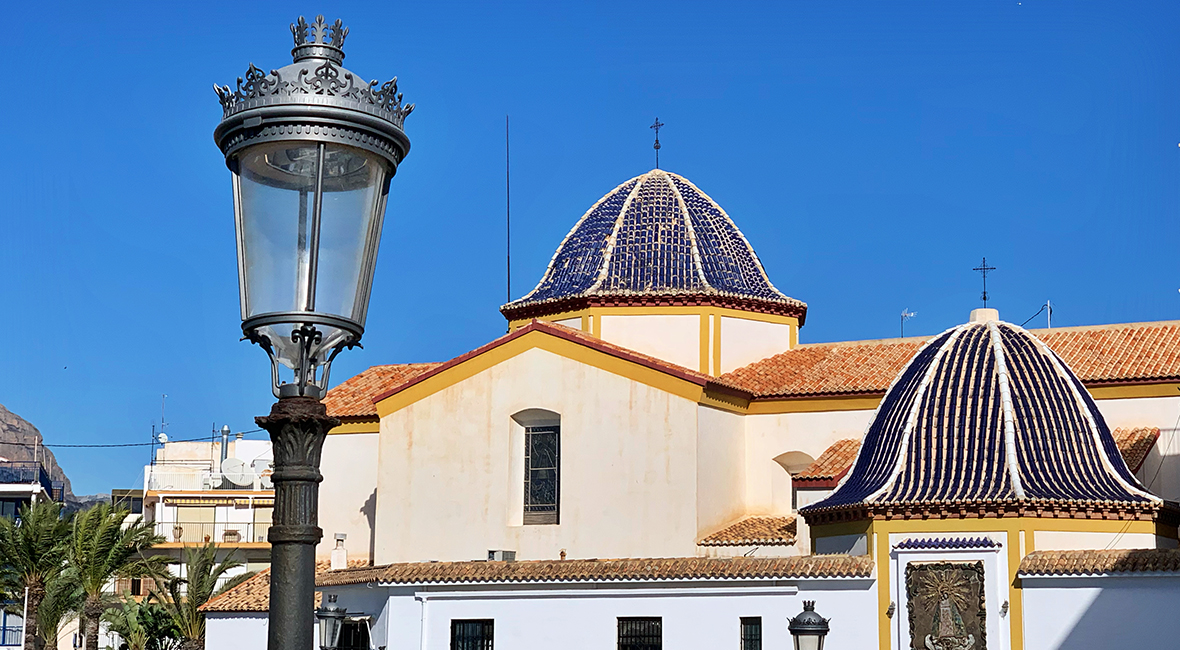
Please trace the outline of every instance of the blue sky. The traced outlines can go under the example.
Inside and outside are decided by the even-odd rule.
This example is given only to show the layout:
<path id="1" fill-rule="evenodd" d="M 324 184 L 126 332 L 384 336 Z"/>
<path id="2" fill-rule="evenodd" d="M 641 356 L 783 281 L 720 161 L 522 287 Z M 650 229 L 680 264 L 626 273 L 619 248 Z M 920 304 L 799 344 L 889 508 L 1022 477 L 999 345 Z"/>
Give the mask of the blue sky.
<path id="1" fill-rule="evenodd" d="M 504 117 L 512 115 L 513 296 L 531 290 L 563 235 L 601 194 L 652 167 L 651 121 L 663 120 L 661 167 L 683 174 L 718 201 L 745 231 L 779 289 L 810 304 L 803 342 L 895 337 L 902 308 L 917 312 L 906 333 L 931 334 L 962 321 L 978 302 L 980 257 L 998 267 L 987 285 L 1003 318 L 1020 324 L 1051 298 L 1058 326 L 1180 318 L 1176 248 L 1180 225 L 1180 3 L 997 1 L 982 2 L 564 3 L 21 3 L 8 7 L 6 45 L 12 56 L 2 108 L 4 205 L 0 218 L 0 298 L 7 339 L 0 403 L 38 425 L 49 444 L 146 443 L 165 393 L 173 438 L 199 437 L 224 424 L 246 431 L 271 403 L 265 354 L 240 337 L 229 175 L 210 135 L 221 114 L 211 85 L 233 83 L 251 61 L 268 70 L 290 62 L 290 21 L 325 11 L 349 25 L 346 65 L 365 78 L 400 77 L 401 89 L 419 107 L 406 122 L 413 148 L 393 183 L 364 348 L 340 356 L 333 373 L 338 382 L 372 364 L 449 359 L 504 333 Z M 80 494 L 140 485 L 148 449 L 58 449 L 56 453 Z"/>

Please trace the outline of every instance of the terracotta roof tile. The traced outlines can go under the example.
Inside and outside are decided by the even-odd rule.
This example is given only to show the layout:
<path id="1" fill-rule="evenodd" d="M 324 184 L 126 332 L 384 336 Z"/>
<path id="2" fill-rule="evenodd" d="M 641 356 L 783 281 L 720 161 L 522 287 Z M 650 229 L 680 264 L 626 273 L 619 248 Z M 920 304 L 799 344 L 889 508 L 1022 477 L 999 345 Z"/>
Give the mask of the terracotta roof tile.
<path id="1" fill-rule="evenodd" d="M 1154 446 L 1160 435 L 1160 428 L 1148 427 L 1141 427 L 1137 428 L 1123 428 L 1115 429 L 1112 434 L 1123 458 L 1133 473 L 1139 471 L 1148 454 Z"/>
<path id="2" fill-rule="evenodd" d="M 793 481 L 830 481 L 837 480 L 843 477 L 851 467 L 860 448 L 860 439 L 844 439 L 834 443 L 827 449 L 808 467 L 792 476 Z"/>
<path id="3" fill-rule="evenodd" d="M 200 610 L 206 612 L 267 612 L 269 608 L 270 568 L 263 570 L 239 585 L 209 600 Z M 328 560 L 316 562 L 317 578 L 329 570 L 330 564 Z M 349 565 L 350 569 L 368 567 L 368 560 L 350 560 Z M 315 598 L 315 604 L 318 608 L 321 601 L 321 594 L 317 592 Z"/>
<path id="4" fill-rule="evenodd" d="M 929 337 L 802 345 L 722 375 L 722 380 L 753 393 L 760 398 L 883 394 L 894 378 Z M 1055 351 L 1085 384 L 1171 381 L 1180 379 L 1180 320 L 1037 330 L 1031 331 Z"/>
<path id="5" fill-rule="evenodd" d="M 323 587 L 376 582 L 394 584 L 454 583 L 580 582 L 724 579 L 773 579 L 837 577 L 863 578 L 872 576 L 873 563 L 870 556 L 814 555 L 782 558 L 747 557 L 731 558 L 708 558 L 704 557 L 600 560 L 558 560 L 499 562 L 438 562 L 394 564 L 368 569 L 350 569 L 329 572 L 320 576 L 316 585 Z"/>
<path id="6" fill-rule="evenodd" d="M 1066 576 L 1161 572 L 1180 573 L 1180 549 L 1124 549 L 1120 550 L 1091 550 L 1039 551 L 1028 554 L 1021 562 L 1019 572 L 1020 576 Z"/>
<path id="7" fill-rule="evenodd" d="M 336 417 L 375 417 L 377 412 L 373 397 L 431 369 L 440 363 L 411 363 L 373 366 L 352 377 L 329 391 L 324 399 L 329 414 Z"/>
<path id="8" fill-rule="evenodd" d="M 755 516 L 744 519 L 704 538 L 697 545 L 704 546 L 788 546 L 794 544 L 796 537 L 796 521 L 794 516 L 782 517 Z"/>

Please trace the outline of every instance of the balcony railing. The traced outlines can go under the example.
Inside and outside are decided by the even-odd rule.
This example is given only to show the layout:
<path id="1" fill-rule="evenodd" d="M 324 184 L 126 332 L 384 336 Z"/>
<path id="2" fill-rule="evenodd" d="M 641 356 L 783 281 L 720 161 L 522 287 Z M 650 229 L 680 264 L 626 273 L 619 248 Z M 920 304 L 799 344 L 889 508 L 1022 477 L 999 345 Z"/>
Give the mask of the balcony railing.
<path id="1" fill-rule="evenodd" d="M 54 490 L 54 483 L 45 469 L 39 462 L 29 461 L 11 461 L 7 462 L 0 462 L 0 484 L 31 484 L 38 483 L 47 494 L 52 494 Z"/>
<path id="2" fill-rule="evenodd" d="M 249 523 L 205 522 L 156 522 L 156 533 L 164 537 L 167 543 L 202 544 L 209 542 L 222 544 L 267 542 L 267 532 L 271 524 L 267 522 Z"/>
<path id="3" fill-rule="evenodd" d="M 146 483 L 146 490 L 172 490 L 197 491 L 213 489 L 215 483 L 213 473 L 208 470 L 159 469 L 154 467 L 148 472 Z"/>
<path id="4" fill-rule="evenodd" d="M 21 638 L 22 630 L 20 626 L 6 626 L 0 628 L 0 646 L 22 646 L 23 639 Z"/>

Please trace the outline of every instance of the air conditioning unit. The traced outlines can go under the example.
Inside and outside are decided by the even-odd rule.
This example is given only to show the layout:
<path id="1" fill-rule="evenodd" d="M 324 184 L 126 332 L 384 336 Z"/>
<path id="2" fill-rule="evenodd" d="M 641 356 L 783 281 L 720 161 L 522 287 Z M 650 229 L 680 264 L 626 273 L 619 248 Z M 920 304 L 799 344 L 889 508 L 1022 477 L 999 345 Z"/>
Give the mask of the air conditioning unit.
<path id="1" fill-rule="evenodd" d="M 514 562 L 516 557 L 516 552 L 511 550 L 489 550 L 487 557 L 488 561 L 497 561 Z"/>

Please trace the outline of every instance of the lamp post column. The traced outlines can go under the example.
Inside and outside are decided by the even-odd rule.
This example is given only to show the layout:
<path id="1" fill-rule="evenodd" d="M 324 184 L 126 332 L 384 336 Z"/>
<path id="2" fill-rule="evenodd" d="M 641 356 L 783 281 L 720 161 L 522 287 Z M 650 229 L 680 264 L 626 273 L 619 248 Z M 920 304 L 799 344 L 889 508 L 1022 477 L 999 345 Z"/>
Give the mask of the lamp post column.
<path id="1" fill-rule="evenodd" d="M 284 397 L 274 404 L 270 415 L 256 418 L 257 423 L 271 435 L 275 466 L 272 478 L 275 489 L 274 519 L 268 535 L 272 550 L 268 650 L 314 649 L 315 549 L 323 534 L 318 524 L 318 491 L 322 477 L 319 469 L 322 447 L 328 431 L 340 424 L 340 420 L 327 415 L 325 405 L 311 397 Z"/>

